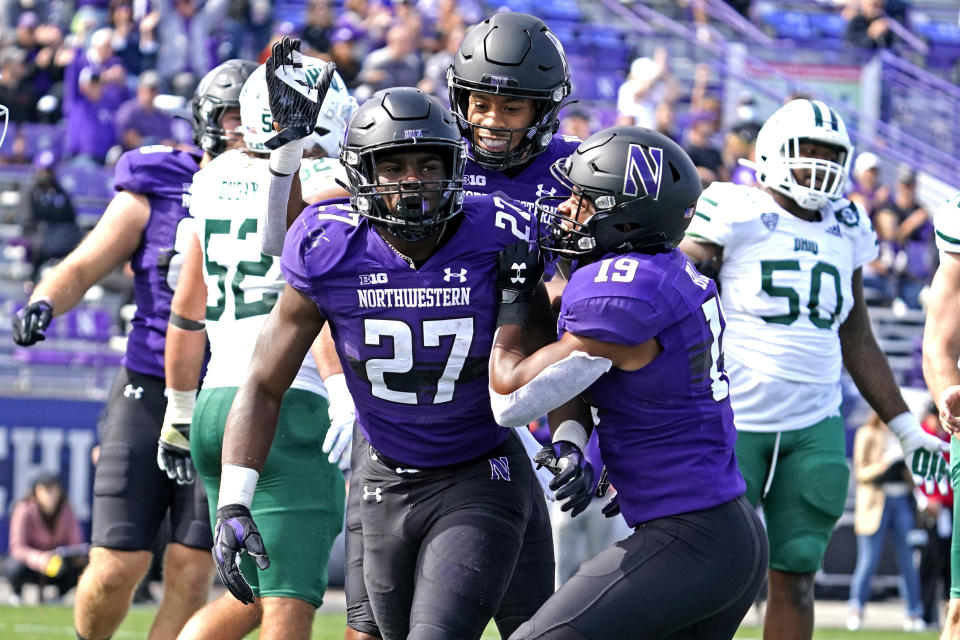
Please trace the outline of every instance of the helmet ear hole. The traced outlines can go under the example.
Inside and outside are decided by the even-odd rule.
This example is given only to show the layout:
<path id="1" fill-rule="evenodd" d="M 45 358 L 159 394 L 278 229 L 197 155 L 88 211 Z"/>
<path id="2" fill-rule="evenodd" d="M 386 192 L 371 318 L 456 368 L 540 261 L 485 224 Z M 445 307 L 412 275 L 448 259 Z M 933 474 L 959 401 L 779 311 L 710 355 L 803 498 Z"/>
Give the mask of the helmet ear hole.
<path id="1" fill-rule="evenodd" d="M 680 180 L 681 175 L 673 162 L 667 162 L 670 169 L 671 173 L 672 180 L 675 182 Z"/>

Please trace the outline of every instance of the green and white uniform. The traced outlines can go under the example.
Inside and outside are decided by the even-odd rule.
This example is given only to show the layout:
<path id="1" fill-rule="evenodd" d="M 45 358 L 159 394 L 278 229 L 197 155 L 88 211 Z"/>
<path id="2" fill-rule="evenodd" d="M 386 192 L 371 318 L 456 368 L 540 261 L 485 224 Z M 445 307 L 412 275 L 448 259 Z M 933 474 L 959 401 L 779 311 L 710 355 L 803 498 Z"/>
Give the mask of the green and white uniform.
<path id="1" fill-rule="evenodd" d="M 844 426 L 840 416 L 842 359 L 838 330 L 853 306 L 852 279 L 855 271 L 877 255 L 877 238 L 866 215 L 846 199 L 831 201 L 820 210 L 819 221 L 804 221 L 781 208 L 766 190 L 727 183 L 714 183 L 702 194 L 688 235 L 724 248 L 719 280 L 726 324 L 724 336 L 725 367 L 730 379 L 730 397 L 738 430 L 737 456 L 751 503 L 763 502 L 770 540 L 771 568 L 805 574 L 818 570 L 832 529 L 843 510 L 849 474 L 845 456 Z"/>
<path id="2" fill-rule="evenodd" d="M 951 483 L 954 493 L 953 528 L 951 547 L 951 584 L 950 595 L 952 599 L 960 598 L 960 512 L 957 508 L 957 494 L 960 489 L 960 440 L 954 436 L 950 441 L 950 469 Z M 942 252 L 960 254 L 960 193 L 941 205 L 934 213 L 935 236 L 937 248 Z"/>
<path id="3" fill-rule="evenodd" d="M 208 495 L 211 522 L 215 522 L 221 470 L 220 463 L 224 425 L 235 393 L 245 379 L 258 335 L 284 287 L 279 258 L 261 254 L 257 229 L 259 212 L 266 208 L 270 177 L 268 161 L 235 149 L 222 154 L 194 176 L 189 202 L 203 252 L 203 269 L 207 292 L 206 326 L 211 356 L 191 424 L 191 453 Z M 326 567 L 332 543 L 342 528 L 344 509 L 344 482 L 339 468 L 329 463 L 321 448 L 328 424 L 327 395 L 312 356 L 309 352 L 282 403 L 276 436 L 260 477 L 250 510 L 258 526 L 271 560 L 271 568 L 261 573 L 246 555 L 241 562 L 242 573 L 258 596 L 294 597 L 320 606 L 327 581 Z"/>
<path id="4" fill-rule="evenodd" d="M 303 195 L 306 200 L 312 195 L 337 186 L 337 179 L 343 185 L 348 184 L 347 176 L 342 164 L 337 158 L 324 158 L 305 158 L 301 164 L 299 177 L 301 182 Z"/>

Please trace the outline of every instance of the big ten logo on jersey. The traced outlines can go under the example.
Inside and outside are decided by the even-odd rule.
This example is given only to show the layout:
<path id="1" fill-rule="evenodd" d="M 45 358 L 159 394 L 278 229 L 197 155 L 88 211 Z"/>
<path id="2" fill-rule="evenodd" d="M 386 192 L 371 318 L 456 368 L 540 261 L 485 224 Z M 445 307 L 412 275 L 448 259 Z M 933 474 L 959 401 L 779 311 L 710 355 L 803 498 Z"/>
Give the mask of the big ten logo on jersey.
<path id="1" fill-rule="evenodd" d="M 371 274 L 359 274 L 360 285 L 365 285 L 388 284 L 388 277 L 387 273 L 375 273 Z"/>
<path id="2" fill-rule="evenodd" d="M 533 217 L 531 212 L 527 211 L 516 203 L 498 195 L 494 195 L 492 199 L 497 209 L 495 224 L 499 228 L 510 231 L 516 238 L 528 241 L 532 238 L 531 223 Z"/>
<path id="3" fill-rule="evenodd" d="M 486 186 L 487 180 L 485 175 L 469 174 L 463 174 L 463 184 L 466 186 Z"/>
<path id="4" fill-rule="evenodd" d="M 244 180 L 222 180 L 218 195 L 218 199 L 225 200 L 241 200 L 246 199 L 254 195 L 257 191 L 259 186 L 256 181 Z"/>

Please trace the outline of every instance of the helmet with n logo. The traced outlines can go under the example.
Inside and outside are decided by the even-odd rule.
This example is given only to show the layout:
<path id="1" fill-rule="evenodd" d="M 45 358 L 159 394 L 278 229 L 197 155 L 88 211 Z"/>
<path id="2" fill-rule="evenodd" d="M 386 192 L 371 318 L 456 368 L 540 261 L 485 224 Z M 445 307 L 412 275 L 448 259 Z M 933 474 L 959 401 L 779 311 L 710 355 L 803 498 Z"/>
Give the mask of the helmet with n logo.
<path id="1" fill-rule="evenodd" d="M 577 212 L 568 217 L 546 202 L 564 200 L 566 196 L 542 197 L 537 200 L 537 213 L 548 222 L 539 239 L 540 247 L 554 254 L 595 259 L 607 254 L 628 252 L 657 253 L 671 250 L 683 239 L 701 192 L 701 182 L 695 166 L 685 152 L 669 138 L 653 130 L 629 126 L 617 126 L 597 132 L 584 141 L 570 157 L 558 160 L 551 168 L 553 175 L 579 197 Z M 586 220 L 578 221 L 586 198 L 596 212 Z"/>
<path id="2" fill-rule="evenodd" d="M 808 210 L 818 210 L 830 200 L 842 197 L 853 154 L 853 147 L 842 119 L 827 103 L 816 100 L 798 99 L 790 102 L 779 109 L 768 119 L 759 132 L 756 145 L 757 176 L 761 184 L 792 199 L 801 207 Z M 836 150 L 836 161 L 821 158 L 803 157 L 800 146 L 805 143 L 814 143 Z M 795 170 L 810 173 L 805 185 L 798 182 Z"/>

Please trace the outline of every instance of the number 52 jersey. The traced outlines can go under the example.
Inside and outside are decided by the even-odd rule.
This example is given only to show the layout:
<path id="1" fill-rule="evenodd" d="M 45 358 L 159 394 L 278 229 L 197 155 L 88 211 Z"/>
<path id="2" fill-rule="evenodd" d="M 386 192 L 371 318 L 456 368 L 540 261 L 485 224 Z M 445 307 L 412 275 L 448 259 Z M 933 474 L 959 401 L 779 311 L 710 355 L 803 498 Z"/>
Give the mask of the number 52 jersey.
<path id="1" fill-rule="evenodd" d="M 854 271 L 877 256 L 877 238 L 867 216 L 845 198 L 826 204 L 815 221 L 804 221 L 781 208 L 769 193 L 753 187 L 715 182 L 701 196 L 688 235 L 723 247 L 723 259 L 719 277 L 722 303 L 727 322 L 723 345 L 731 384 L 731 399 L 738 429 L 750 431 L 802 429 L 838 412 L 842 358 L 838 330 L 853 306 L 852 280 Z"/>
<path id="2" fill-rule="evenodd" d="M 387 244 L 371 223 L 345 204 L 310 205 L 287 232 L 281 264 L 286 283 L 312 299 L 330 324 L 349 390 L 356 404 L 358 423 L 371 445 L 388 457 L 412 467 L 437 467 L 471 460 L 496 447 L 513 433 L 496 425 L 489 404 L 488 365 L 498 306 L 495 288 L 499 250 L 530 235 L 527 213 L 501 198 L 466 197 L 456 233 L 417 270 Z"/>

